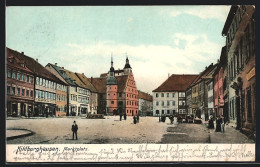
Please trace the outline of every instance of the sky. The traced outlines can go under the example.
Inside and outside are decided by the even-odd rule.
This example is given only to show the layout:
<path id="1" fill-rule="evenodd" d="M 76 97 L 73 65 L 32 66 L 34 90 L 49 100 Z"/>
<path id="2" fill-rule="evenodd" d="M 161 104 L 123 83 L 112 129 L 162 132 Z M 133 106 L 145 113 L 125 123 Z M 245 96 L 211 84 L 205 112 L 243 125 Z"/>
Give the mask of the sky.
<path id="1" fill-rule="evenodd" d="M 162 84 L 171 74 L 198 74 L 212 63 L 216 63 L 220 56 L 221 49 L 225 44 L 225 38 L 221 33 L 225 23 L 230 7 L 226 5 L 208 6 L 204 5 L 198 6 L 183 6 L 178 5 L 174 6 L 82 6 L 52 7 L 12 6 L 6 8 L 6 46 L 10 48 L 38 60 L 44 66 L 50 63 L 56 63 L 60 66 L 74 72 L 84 73 L 88 77 L 99 77 L 101 73 L 108 72 L 112 54 L 115 69 L 123 69 L 125 61 L 127 55 L 132 69 L 136 83 L 137 89 L 152 94 L 152 91 Z"/>

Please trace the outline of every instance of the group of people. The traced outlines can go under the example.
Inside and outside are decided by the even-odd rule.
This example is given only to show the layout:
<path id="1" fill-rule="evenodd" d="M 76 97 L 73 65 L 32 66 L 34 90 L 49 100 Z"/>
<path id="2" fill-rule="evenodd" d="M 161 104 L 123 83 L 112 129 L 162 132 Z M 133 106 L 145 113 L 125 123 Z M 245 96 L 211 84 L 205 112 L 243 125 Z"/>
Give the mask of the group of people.
<path id="1" fill-rule="evenodd" d="M 123 116 L 124 116 L 124 120 L 128 119 L 127 118 L 126 113 L 123 114 L 125 115 L 119 114 L 120 118 L 120 122 L 121 121 Z"/>
<path id="2" fill-rule="evenodd" d="M 225 118 L 222 114 L 221 116 L 217 116 L 216 121 L 216 127 L 215 131 L 217 132 L 221 132 L 224 133 L 225 129 L 225 125 L 226 123 Z M 211 115 L 209 120 L 208 123 L 208 128 L 210 129 L 214 129 L 214 125 L 213 116 Z"/>
<path id="3" fill-rule="evenodd" d="M 164 115 L 160 117 L 159 118 L 159 122 L 165 122 L 166 120 L 166 116 Z M 171 124 L 173 124 L 174 118 L 173 114 L 172 116 L 171 114 L 169 117 Z"/>

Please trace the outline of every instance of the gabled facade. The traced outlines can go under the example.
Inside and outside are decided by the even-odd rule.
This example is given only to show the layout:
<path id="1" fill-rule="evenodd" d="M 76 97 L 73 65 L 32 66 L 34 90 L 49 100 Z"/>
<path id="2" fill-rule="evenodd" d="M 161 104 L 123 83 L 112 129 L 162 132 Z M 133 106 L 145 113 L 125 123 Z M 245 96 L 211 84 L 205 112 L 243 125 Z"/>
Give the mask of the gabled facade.
<path id="1" fill-rule="evenodd" d="M 89 99 L 89 106 L 90 108 L 89 113 L 93 114 L 97 114 L 98 102 L 98 93 L 94 86 L 92 85 L 90 81 L 84 74 L 85 73 L 79 74 L 81 73 L 75 73 L 80 80 L 85 84 L 86 90 L 87 88 L 90 92 Z"/>
<path id="2" fill-rule="evenodd" d="M 208 118 L 208 92 L 206 89 L 206 81 L 208 80 L 207 76 L 213 69 L 214 68 L 213 63 L 209 65 L 211 66 L 206 67 L 204 71 L 200 73 L 200 74 L 193 82 L 190 86 L 192 89 L 192 111 L 193 111 L 192 115 L 196 116 L 203 119 L 203 120 L 207 120 Z"/>
<path id="3" fill-rule="evenodd" d="M 27 67 L 27 63 L 24 59 L 18 58 L 17 54 L 22 54 L 24 53 L 19 53 L 8 48 L 7 47 L 6 53 L 7 53 L 6 57 L 7 73 L 6 78 L 7 84 L 7 116 L 22 116 L 29 117 L 33 116 L 34 100 L 34 75 L 32 71 Z"/>
<path id="4" fill-rule="evenodd" d="M 188 87 L 193 81 L 197 76 L 198 75 L 183 75 L 173 74 L 164 82 L 157 88 L 153 91 L 153 115 L 155 116 L 168 115 L 183 114 L 187 114 L 186 97 L 186 91 Z"/>
<path id="5" fill-rule="evenodd" d="M 111 67 L 108 73 L 104 73 L 100 75 L 100 78 L 91 78 L 91 84 L 95 87 L 98 92 L 98 101 L 99 105 L 98 109 L 98 113 L 111 115 L 124 114 L 124 113 L 129 116 L 133 116 L 138 114 L 138 93 L 133 74 L 128 58 L 126 58 L 126 63 L 123 70 L 114 70 L 113 63 L 111 60 Z"/>

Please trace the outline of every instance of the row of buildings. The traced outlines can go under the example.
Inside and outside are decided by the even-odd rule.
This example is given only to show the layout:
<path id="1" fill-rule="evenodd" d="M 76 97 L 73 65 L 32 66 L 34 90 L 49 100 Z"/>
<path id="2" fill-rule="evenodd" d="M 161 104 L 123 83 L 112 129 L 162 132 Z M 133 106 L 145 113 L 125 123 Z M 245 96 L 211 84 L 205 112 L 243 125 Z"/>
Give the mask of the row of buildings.
<path id="1" fill-rule="evenodd" d="M 126 64 L 122 70 L 114 70 L 112 59 L 111 62 L 111 67 L 108 73 L 103 73 L 97 78 L 88 78 L 82 73 L 75 73 L 57 65 L 57 63 L 53 64 L 49 63 L 44 67 L 39 62 L 21 52 L 21 53 L 7 47 L 6 52 L 6 62 L 7 72 L 6 76 L 7 100 L 7 116 L 23 116 L 27 117 L 50 116 L 72 116 L 92 114 L 101 114 L 112 115 L 119 114 L 136 115 L 140 113 L 144 115 L 151 115 L 152 111 L 152 96 L 137 89 L 132 70 L 127 57 L 126 59 Z"/>
<path id="2" fill-rule="evenodd" d="M 201 118 L 204 120 L 208 120 L 210 115 L 214 117 L 223 115 L 229 123 L 233 125 L 237 128 L 246 132 L 255 134 L 256 121 L 255 112 L 255 97 L 256 95 L 255 84 L 255 27 L 256 29 L 255 7 L 250 5 L 233 5 L 230 10 L 221 34 L 226 38 L 226 45 L 222 47 L 220 58 L 216 64 L 211 64 L 203 71 L 197 75 L 179 75 L 173 74 L 163 83 L 153 91 L 153 113 L 155 116 L 159 116 L 163 114 L 187 114 L 196 116 Z"/>

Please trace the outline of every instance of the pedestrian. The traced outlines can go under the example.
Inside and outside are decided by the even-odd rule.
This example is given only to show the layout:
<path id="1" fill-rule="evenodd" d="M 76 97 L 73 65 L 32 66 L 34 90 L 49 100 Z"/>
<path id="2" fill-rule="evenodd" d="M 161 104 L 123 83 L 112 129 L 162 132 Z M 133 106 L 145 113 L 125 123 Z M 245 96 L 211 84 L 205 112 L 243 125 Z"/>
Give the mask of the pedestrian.
<path id="1" fill-rule="evenodd" d="M 120 112 L 120 122 L 122 119 L 122 114 Z"/>
<path id="2" fill-rule="evenodd" d="M 208 128 L 210 129 L 214 129 L 214 127 L 213 116 L 211 115 L 209 120 L 208 123 Z"/>
<path id="3" fill-rule="evenodd" d="M 124 120 L 126 120 L 126 113 L 124 113 Z"/>
<path id="4" fill-rule="evenodd" d="M 225 118 L 222 114 L 221 116 L 221 120 L 220 118 L 221 126 L 221 132 L 224 133 L 225 125 Z"/>
<path id="5" fill-rule="evenodd" d="M 74 134 L 76 138 L 76 140 L 78 140 L 77 136 L 78 124 L 77 126 L 75 119 L 72 126 L 72 129 L 71 129 L 73 133 L 73 141 L 74 139 Z"/>
<path id="6" fill-rule="evenodd" d="M 218 132 L 221 132 L 221 120 L 219 116 L 217 116 L 216 123 L 216 130 L 214 131 Z"/>
<path id="7" fill-rule="evenodd" d="M 134 124 L 136 124 L 137 120 L 136 121 L 136 116 L 134 116 L 133 119 Z"/>
<path id="8" fill-rule="evenodd" d="M 137 115 L 137 123 L 139 123 L 139 115 Z"/>
<path id="9" fill-rule="evenodd" d="M 172 114 L 169 118 L 172 125 L 173 123 L 173 118 L 174 120 L 173 115 Z"/>

